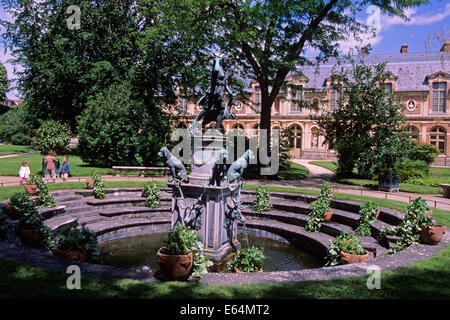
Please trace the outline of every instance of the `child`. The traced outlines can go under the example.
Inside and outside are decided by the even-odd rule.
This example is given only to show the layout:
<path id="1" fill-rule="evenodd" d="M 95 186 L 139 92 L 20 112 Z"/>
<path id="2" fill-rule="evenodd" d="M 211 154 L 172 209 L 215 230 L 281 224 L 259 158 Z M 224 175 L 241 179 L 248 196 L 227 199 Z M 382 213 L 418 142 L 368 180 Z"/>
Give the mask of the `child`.
<path id="1" fill-rule="evenodd" d="M 64 157 L 63 160 L 63 164 L 61 168 L 62 180 L 64 181 L 69 177 L 70 171 L 70 165 L 69 165 L 67 157 Z"/>
<path id="2" fill-rule="evenodd" d="M 22 167 L 20 168 L 19 175 L 19 182 L 21 185 L 28 181 L 30 174 L 30 170 L 28 166 L 28 162 L 24 160 L 22 163 Z"/>

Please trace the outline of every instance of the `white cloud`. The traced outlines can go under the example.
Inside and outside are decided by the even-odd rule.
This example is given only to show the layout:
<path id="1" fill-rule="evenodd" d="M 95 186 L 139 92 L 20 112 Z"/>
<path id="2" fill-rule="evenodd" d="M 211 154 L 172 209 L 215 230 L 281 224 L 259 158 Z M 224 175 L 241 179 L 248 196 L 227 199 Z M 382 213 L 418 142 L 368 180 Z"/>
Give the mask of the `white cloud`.
<path id="1" fill-rule="evenodd" d="M 385 30 L 394 25 L 406 25 L 410 26 L 415 25 L 427 25 L 442 21 L 443 20 L 450 16 L 450 4 L 446 4 L 444 10 L 440 12 L 432 12 L 421 15 L 416 13 L 418 12 L 417 8 L 409 8 L 405 10 L 405 14 L 407 15 L 410 20 L 405 20 L 399 17 L 390 17 L 382 14 L 381 20 L 381 24 L 383 29 Z"/>

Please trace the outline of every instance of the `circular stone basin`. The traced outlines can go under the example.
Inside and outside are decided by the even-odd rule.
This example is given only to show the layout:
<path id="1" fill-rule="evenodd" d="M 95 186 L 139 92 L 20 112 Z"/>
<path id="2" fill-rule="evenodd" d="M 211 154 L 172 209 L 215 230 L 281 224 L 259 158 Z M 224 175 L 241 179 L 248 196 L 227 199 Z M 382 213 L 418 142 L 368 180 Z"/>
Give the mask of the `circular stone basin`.
<path id="1" fill-rule="evenodd" d="M 157 250 L 163 246 L 163 238 L 166 234 L 150 234 L 146 235 L 130 237 L 109 241 L 99 245 L 102 258 L 104 264 L 121 267 L 135 269 L 140 269 L 146 266 L 153 270 L 159 270 L 156 257 Z M 299 249 L 292 245 L 269 239 L 248 236 L 249 246 L 258 246 L 264 248 L 265 259 L 263 268 L 265 272 L 297 270 L 319 268 L 322 266 L 316 258 L 308 253 Z M 239 238 L 242 248 L 247 248 L 247 243 L 245 237 L 241 236 Z"/>

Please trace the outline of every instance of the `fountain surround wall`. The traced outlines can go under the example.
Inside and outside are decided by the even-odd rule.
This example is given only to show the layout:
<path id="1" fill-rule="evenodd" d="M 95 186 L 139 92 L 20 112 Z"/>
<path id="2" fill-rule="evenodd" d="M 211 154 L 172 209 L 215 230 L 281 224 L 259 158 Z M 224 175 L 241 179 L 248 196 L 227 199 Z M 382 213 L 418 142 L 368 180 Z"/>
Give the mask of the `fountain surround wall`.
<path id="1" fill-rule="evenodd" d="M 178 222 L 184 224 L 185 218 L 189 214 L 190 208 L 197 207 L 201 213 L 199 219 L 201 222 L 201 227 L 197 228 L 199 236 L 205 246 L 204 254 L 212 260 L 215 264 L 222 262 L 235 249 L 240 249 L 240 244 L 237 238 L 237 220 L 233 221 L 228 227 L 226 224 L 226 213 L 233 204 L 231 197 L 231 191 L 227 185 L 213 186 L 210 182 L 217 157 L 220 151 L 225 148 L 225 137 L 220 135 L 209 136 L 198 136 L 192 137 L 191 173 L 188 177 L 190 183 L 168 183 L 173 192 L 172 205 L 172 218 L 171 223 L 172 227 Z"/>

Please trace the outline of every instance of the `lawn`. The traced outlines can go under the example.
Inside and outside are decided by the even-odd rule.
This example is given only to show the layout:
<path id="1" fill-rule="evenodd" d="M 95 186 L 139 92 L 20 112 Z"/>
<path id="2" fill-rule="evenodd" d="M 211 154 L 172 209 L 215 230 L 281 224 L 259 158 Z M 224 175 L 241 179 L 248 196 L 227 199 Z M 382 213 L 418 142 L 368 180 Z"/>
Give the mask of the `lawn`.
<path id="1" fill-rule="evenodd" d="M 381 272 L 381 290 L 368 290 L 366 286 L 367 276 L 351 277 L 326 281 L 310 281 L 288 284 L 229 285 L 201 285 L 194 283 L 178 283 L 174 282 L 158 283 L 143 283 L 133 280 L 100 278 L 86 275 L 82 275 L 82 290 L 70 290 L 66 289 L 67 273 L 63 271 L 52 270 L 0 258 L 0 271 L 2 275 L 0 279 L 0 298 L 111 298 L 198 299 L 406 299 L 450 299 L 450 273 L 448 269 L 450 262 L 450 245 L 434 256 L 391 271 Z M 334 194 L 335 198 L 359 201 L 372 200 L 382 206 L 404 211 L 407 204 L 397 201 L 343 194 Z M 447 211 L 433 209 L 433 215 L 440 222 L 450 226 L 450 218 Z M 267 187 L 271 191 L 279 191 L 318 194 L 316 190 L 305 190 L 293 188 L 275 187 Z M 51 190 L 66 188 L 83 188 L 83 183 L 48 184 Z M 124 181 L 126 182 L 107 182 L 106 187 L 121 186 L 142 186 L 143 182 Z M 0 191 L 0 198 L 4 198 L 21 187 L 2 187 Z M 247 185 L 246 189 L 255 189 L 256 185 Z M 161 186 L 166 184 L 160 181 Z"/>
<path id="2" fill-rule="evenodd" d="M 414 184 L 408 183 L 400 183 L 399 186 L 400 191 L 404 192 L 408 192 L 420 194 L 443 194 L 443 191 L 441 187 L 434 187 Z M 337 179 L 336 182 L 344 184 L 364 186 L 373 189 L 377 189 L 378 183 L 376 180 L 350 178 Z M 445 180 L 450 180 L 450 168 L 442 168 L 430 167 L 429 178 L 440 179 L 444 184 Z M 312 161 L 311 164 L 317 165 L 328 169 L 336 173 L 337 164 L 336 162 L 326 161 Z"/>
<path id="3" fill-rule="evenodd" d="M 31 151 L 33 150 L 31 146 L 24 146 L 14 145 L 4 144 L 0 144 L 0 156 L 5 155 L 22 153 Z"/>
<path id="4" fill-rule="evenodd" d="M 23 160 L 27 160 L 32 174 L 42 171 L 42 162 L 44 158 L 41 154 L 32 154 L 31 155 L 27 155 L 8 158 L 0 159 L 0 175 L 16 176 L 18 174 L 21 164 Z M 114 171 L 110 168 L 104 168 L 94 167 L 87 164 L 82 161 L 80 157 L 72 155 L 69 155 L 68 157 L 71 168 L 71 172 L 72 176 L 89 176 L 93 170 L 97 170 L 100 174 L 112 174 Z M 63 155 L 57 157 L 60 161 L 61 165 L 62 163 Z"/>
<path id="5" fill-rule="evenodd" d="M 252 167 L 244 173 L 244 178 L 247 180 L 270 179 L 274 178 L 277 180 L 301 180 L 306 178 L 309 174 L 309 170 L 305 166 L 291 162 L 290 168 L 286 169 L 280 169 L 276 177 L 274 176 L 261 176 L 260 170 L 256 167 Z"/>

